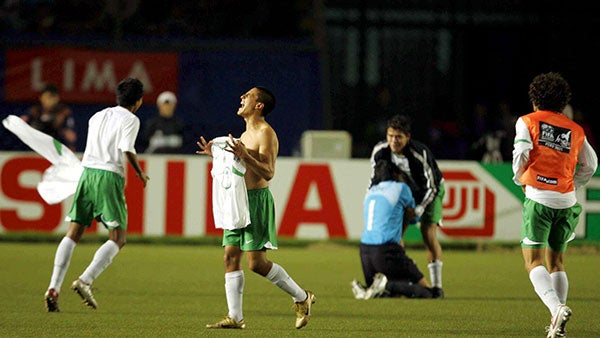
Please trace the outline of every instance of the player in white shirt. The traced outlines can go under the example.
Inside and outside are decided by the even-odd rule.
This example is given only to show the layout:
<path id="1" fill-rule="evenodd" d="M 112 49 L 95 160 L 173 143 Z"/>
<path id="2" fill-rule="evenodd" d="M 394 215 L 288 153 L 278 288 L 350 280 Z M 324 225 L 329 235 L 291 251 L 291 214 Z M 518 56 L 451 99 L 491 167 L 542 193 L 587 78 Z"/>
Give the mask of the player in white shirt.
<path id="1" fill-rule="evenodd" d="M 118 106 L 107 108 L 93 115 L 89 122 L 86 148 L 83 157 L 82 164 L 84 169 L 75 193 L 72 206 L 66 219 L 71 222 L 67 233 L 60 243 L 55 254 L 54 267 L 50 283 L 44 299 L 48 312 L 59 312 L 58 296 L 73 253 L 74 248 L 94 219 L 103 224 L 109 230 L 109 238 L 96 252 L 91 263 L 83 273 L 72 283 L 71 288 L 82 297 L 83 303 L 94 309 L 98 306 L 91 290 L 91 284 L 108 266 L 126 242 L 127 210 L 124 192 L 124 164 L 125 157 L 132 166 L 145 187 L 149 178 L 142 170 L 139 164 L 134 146 L 140 125 L 139 118 L 134 115 L 143 102 L 143 85 L 138 79 L 126 78 L 117 85 L 116 93 Z"/>

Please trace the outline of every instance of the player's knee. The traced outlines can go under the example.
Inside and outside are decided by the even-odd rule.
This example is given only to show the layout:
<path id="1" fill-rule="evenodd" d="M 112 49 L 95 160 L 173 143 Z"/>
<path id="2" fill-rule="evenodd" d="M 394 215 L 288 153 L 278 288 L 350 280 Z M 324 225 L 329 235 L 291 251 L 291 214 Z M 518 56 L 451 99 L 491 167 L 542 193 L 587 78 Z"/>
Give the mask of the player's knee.
<path id="1" fill-rule="evenodd" d="M 224 262 L 226 266 L 230 266 L 235 265 L 238 260 L 236 256 L 227 254 L 226 253 L 223 257 Z"/>
<path id="2" fill-rule="evenodd" d="M 248 266 L 250 270 L 260 275 L 265 276 L 267 275 L 270 269 L 269 265 L 266 261 L 258 260 L 252 260 L 248 262 Z"/>
<path id="3" fill-rule="evenodd" d="M 260 262 L 255 260 L 252 260 L 248 262 L 248 266 L 250 270 L 257 273 L 261 270 L 261 266 Z"/>
<path id="4" fill-rule="evenodd" d="M 527 272 L 530 273 L 531 271 L 532 270 L 538 266 L 543 266 L 543 262 L 535 260 L 533 261 L 526 261 L 524 265 Z"/>
<path id="5" fill-rule="evenodd" d="M 119 249 L 121 249 L 125 246 L 127 242 L 126 239 L 122 238 L 124 239 L 118 239 L 114 242 L 118 245 Z"/>

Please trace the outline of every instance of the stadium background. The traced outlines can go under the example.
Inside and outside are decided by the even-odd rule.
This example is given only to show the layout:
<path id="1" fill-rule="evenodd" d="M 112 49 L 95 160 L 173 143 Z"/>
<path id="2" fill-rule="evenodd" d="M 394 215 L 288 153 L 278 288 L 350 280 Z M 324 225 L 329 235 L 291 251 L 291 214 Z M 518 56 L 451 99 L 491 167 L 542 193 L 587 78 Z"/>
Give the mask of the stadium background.
<path id="1" fill-rule="evenodd" d="M 273 87 L 281 103 L 270 119 L 279 134 L 282 150 L 272 187 L 280 220 L 280 249 L 269 253 L 270 258 L 283 264 L 300 284 L 309 287 L 319 296 L 310 325 L 301 331 L 302 337 L 541 337 L 549 315 L 531 289 L 517 241 L 521 194 L 510 181 L 510 163 L 482 164 L 470 148 L 480 134 L 507 126 L 504 122 L 529 111 L 526 86 L 536 73 L 551 70 L 561 71 L 573 86 L 573 103 L 582 110 L 598 135 L 596 82 L 599 21 L 595 2 L 555 0 L 310 0 L 270 1 L 206 0 L 169 2 L 152 0 L 6 0 L 0 2 L 0 118 L 24 112 L 37 98 L 35 90 L 44 79 L 78 79 L 62 96 L 73 109 L 82 152 L 87 117 L 112 101 L 106 78 L 92 76 L 84 91 L 80 65 L 114 65 L 116 78 L 126 76 L 138 59 L 150 68 L 149 79 L 157 79 L 140 112 L 142 123 L 154 114 L 155 95 L 162 89 L 175 90 L 181 99 L 177 113 L 187 122 L 189 138 L 241 132 L 244 122 L 235 116 L 240 94 L 256 83 Z M 145 191 L 131 176 L 126 187 L 132 223 L 126 248 L 93 287 L 101 308 L 90 313 L 76 295 L 61 293 L 61 313 L 55 316 L 44 311 L 42 300 L 57 244 L 68 225 L 62 219 L 69 204 L 45 205 L 34 188 L 47 164 L 0 125 L 0 290 L 0 337 L 141 337 L 249 336 L 298 337 L 288 297 L 256 274 L 247 273 L 244 306 L 248 327 L 245 332 L 205 331 L 204 326 L 224 311 L 222 252 L 219 236 L 195 237 L 204 233 L 217 234 L 210 227 L 208 158 L 193 156 L 193 142 L 179 156 L 140 155 L 152 179 Z M 416 119 L 414 136 L 430 144 L 447 176 L 447 193 L 462 197 L 445 203 L 444 213 L 457 239 L 440 230 L 444 251 L 444 302 L 406 299 L 360 301 L 353 299 L 349 281 L 362 275 L 356 238 L 362 226 L 360 208 L 369 169 L 366 157 L 372 144 L 382 138 L 381 123 L 386 115 L 402 111 Z M 597 173 L 588 187 L 577 192 L 586 213 L 577 229 L 580 238 L 568 248 L 569 304 L 576 312 L 568 327 L 569 336 L 598 338 L 600 298 L 597 291 L 600 233 L 600 178 Z M 306 129 L 348 130 L 353 137 L 352 159 L 303 159 L 298 152 L 299 135 Z M 106 233 L 96 225 L 77 248 L 66 280 L 71 280 L 84 269 Z M 406 250 L 422 269 L 427 259 L 421 241 L 412 236 Z M 489 126 L 475 124 L 481 107 L 488 108 Z M 477 235 L 462 242 L 464 231 Z M 328 241 L 300 240 L 308 235 Z M 7 64 L 20 66 L 8 75 Z M 299 224 L 312 219 L 326 224 Z M 464 225 L 485 225 L 464 230 Z"/>
<path id="2" fill-rule="evenodd" d="M 414 119 L 414 138 L 427 142 L 440 160 L 478 160 L 471 146 L 487 131 L 502 130 L 509 136 L 515 117 L 528 112 L 527 85 L 533 76 L 542 71 L 560 71 L 572 84 L 574 105 L 582 110 L 597 134 L 599 124 L 593 123 L 599 98 L 594 92 L 598 66 L 593 53 L 600 43 L 593 35 L 600 23 L 590 4 L 582 1 L 308 1 L 183 1 L 173 4 L 150 1 L 123 1 L 124 7 L 110 7 L 120 1 L 90 4 L 74 1 L 8 1 L 3 3 L 0 63 L 0 119 L 9 114 L 22 114 L 36 100 L 40 82 L 51 79 L 63 87 L 67 78 L 73 80 L 71 89 L 62 91 L 63 101 L 72 107 L 76 121 L 79 152 L 84 148 L 87 119 L 96 111 L 112 103 L 112 89 L 108 80 L 99 76 L 84 86 L 85 69 L 93 69 L 98 74 L 114 65 L 112 75 L 118 79 L 130 73 L 140 58 L 150 79 L 162 79 L 154 84 L 139 115 L 143 123 L 155 113 L 154 98 L 164 89 L 174 90 L 179 96 L 178 115 L 187 123 L 189 140 L 242 132 L 243 122 L 234 113 L 239 104 L 239 95 L 256 83 L 271 87 L 278 97 L 278 108 L 269 119 L 280 137 L 281 157 L 300 157 L 300 136 L 308 129 L 347 130 L 352 136 L 352 158 L 367 158 L 371 148 L 383 135 L 385 119 L 393 113 L 405 113 Z M 0 152 L 29 150 L 6 129 L 0 127 Z M 477 124 L 476 106 L 488 109 L 482 125 Z M 585 195 L 585 199 L 598 200 L 597 187 Z M 183 153 L 193 155 L 195 144 L 189 141 Z M 505 161 L 510 159 L 510 147 L 503 147 Z M 74 62 L 73 75 L 67 71 L 70 60 Z M 506 136 L 504 146 L 511 143 Z M 36 57 L 43 61 L 36 66 Z"/>
<path id="3" fill-rule="evenodd" d="M 486 106 L 490 117 L 498 116 L 500 107 L 507 109 L 512 117 L 528 112 L 527 85 L 536 73 L 552 70 L 562 72 L 573 87 L 573 102 L 592 122 L 599 104 L 594 85 L 599 72 L 594 52 L 600 43 L 593 35 L 600 25 L 592 4 L 584 1 L 530 1 L 516 0 L 494 1 L 373 1 L 297 0 L 285 2 L 273 1 L 182 1 L 172 4 L 156 1 L 129 1 L 124 8 L 113 8 L 119 1 L 82 2 L 63 0 L 3 1 L 0 46 L 0 79 L 3 83 L 0 94 L 0 115 L 23 112 L 33 100 L 7 101 L 6 96 L 6 52 L 14 49 L 35 47 L 62 48 L 68 47 L 123 52 L 171 52 L 179 56 L 177 85 L 175 89 L 180 97 L 178 113 L 189 125 L 191 139 L 203 134 L 218 134 L 225 128 L 242 128 L 242 123 L 232 114 L 240 94 L 252 83 L 272 85 L 281 103 L 272 121 L 282 138 L 281 156 L 298 155 L 299 135 L 305 129 L 339 129 L 349 131 L 353 137 L 353 157 L 366 157 L 373 143 L 381 138 L 381 121 L 391 113 L 402 112 L 416 119 L 414 137 L 428 142 L 440 159 L 475 159 L 469 151 L 474 139 L 474 108 L 478 103 Z M 83 150 L 86 120 L 99 106 L 87 104 L 72 104 L 79 134 L 78 150 Z M 0 150 L 12 150 L 20 144 L 0 129 Z M 139 117 L 144 121 L 154 113 L 154 100 L 148 99 Z M 375 93 L 383 89 L 390 91 L 389 104 L 377 104 Z M 593 126 L 598 134 L 598 123 Z M 291 116 L 295 123 L 288 123 Z"/>

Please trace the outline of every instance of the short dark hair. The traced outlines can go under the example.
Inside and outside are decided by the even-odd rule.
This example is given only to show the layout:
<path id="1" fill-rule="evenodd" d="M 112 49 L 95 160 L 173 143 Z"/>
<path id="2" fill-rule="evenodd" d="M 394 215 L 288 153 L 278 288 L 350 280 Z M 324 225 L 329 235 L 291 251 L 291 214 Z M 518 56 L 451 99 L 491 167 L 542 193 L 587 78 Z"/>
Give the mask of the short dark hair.
<path id="1" fill-rule="evenodd" d="M 374 175 L 371 184 L 373 186 L 379 183 L 385 181 L 403 181 L 401 174 L 401 170 L 394 164 L 390 161 L 385 159 L 377 160 L 374 167 Z"/>
<path id="2" fill-rule="evenodd" d="M 57 86 L 53 84 L 49 83 L 45 85 L 41 91 L 42 94 L 47 92 L 54 95 L 58 95 L 59 94 L 59 90 Z"/>
<path id="3" fill-rule="evenodd" d="M 544 110 L 556 112 L 562 112 L 571 99 L 571 92 L 570 87 L 566 80 L 558 72 L 549 72 L 540 74 L 534 77 L 529 87 L 529 97 L 532 104 L 536 106 L 538 110 Z"/>
<path id="4" fill-rule="evenodd" d="M 125 107 L 129 107 L 135 105 L 136 102 L 143 97 L 143 91 L 144 93 L 143 85 L 141 81 L 135 78 L 125 78 L 117 85 L 116 92 L 116 96 L 118 105 Z"/>
<path id="5" fill-rule="evenodd" d="M 266 116 L 272 112 L 275 106 L 276 100 L 274 95 L 271 91 L 266 88 L 262 86 L 255 86 L 258 90 L 258 97 L 257 101 L 263 103 L 264 107 L 262 111 L 262 116 Z"/>
<path id="6" fill-rule="evenodd" d="M 393 116 L 388 120 L 387 124 L 387 128 L 392 128 L 403 132 L 407 134 L 411 134 L 411 121 L 409 117 L 405 115 L 398 114 Z"/>

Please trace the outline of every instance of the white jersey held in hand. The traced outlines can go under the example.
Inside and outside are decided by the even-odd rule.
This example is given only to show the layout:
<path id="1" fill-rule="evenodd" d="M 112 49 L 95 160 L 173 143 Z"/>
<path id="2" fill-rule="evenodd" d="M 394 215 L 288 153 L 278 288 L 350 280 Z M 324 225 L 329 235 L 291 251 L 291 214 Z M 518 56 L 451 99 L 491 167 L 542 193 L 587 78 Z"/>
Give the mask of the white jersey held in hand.
<path id="1" fill-rule="evenodd" d="M 214 138 L 211 149 L 213 157 L 213 166 L 211 171 L 212 181 L 213 214 L 216 228 L 232 230 L 246 227 L 250 223 L 250 219 L 247 190 L 244 178 L 246 170 L 245 165 L 232 153 L 225 150 L 228 146 L 226 142 L 230 140 L 227 136 Z"/>
<path id="2" fill-rule="evenodd" d="M 53 164 L 44 171 L 41 182 L 37 183 L 37 191 L 47 204 L 56 204 L 63 201 L 75 193 L 79 179 L 83 171 L 83 167 L 78 157 L 67 147 L 57 140 L 46 134 L 31 127 L 19 117 L 14 115 L 9 115 L 1 123 L 34 151 Z"/>

